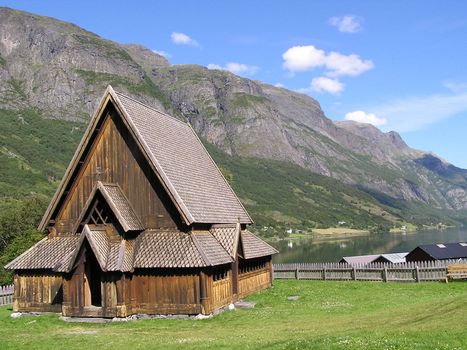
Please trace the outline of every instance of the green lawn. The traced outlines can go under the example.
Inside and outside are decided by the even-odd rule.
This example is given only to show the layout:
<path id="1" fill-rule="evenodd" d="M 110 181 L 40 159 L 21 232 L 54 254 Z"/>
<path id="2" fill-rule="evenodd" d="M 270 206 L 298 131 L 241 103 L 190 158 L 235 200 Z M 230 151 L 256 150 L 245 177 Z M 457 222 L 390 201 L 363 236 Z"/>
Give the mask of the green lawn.
<path id="1" fill-rule="evenodd" d="M 186 348 L 190 349 L 221 348 L 244 349 L 301 349 L 305 348 L 322 349 L 467 349 L 467 284 L 462 282 L 449 283 L 424 283 L 420 284 L 353 282 L 309 281 L 276 281 L 273 288 L 249 297 L 258 303 L 254 309 L 228 312 L 208 320 L 189 321 L 179 320 L 149 320 L 101 325 L 68 323 L 61 322 L 56 315 L 10 319 L 10 309 L 4 307 L 0 309 L 0 349 L 41 348 L 80 349 L 84 350 L 161 348 L 166 349 Z M 286 296 L 299 295 L 300 299 L 296 301 L 288 301 Z"/>

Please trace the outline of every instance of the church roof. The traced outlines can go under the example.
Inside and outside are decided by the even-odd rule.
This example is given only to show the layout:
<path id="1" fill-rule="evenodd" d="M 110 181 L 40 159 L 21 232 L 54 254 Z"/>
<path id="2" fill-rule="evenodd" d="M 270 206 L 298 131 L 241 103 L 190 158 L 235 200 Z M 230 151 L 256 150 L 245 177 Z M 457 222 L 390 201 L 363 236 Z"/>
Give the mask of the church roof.
<path id="1" fill-rule="evenodd" d="M 109 86 L 65 174 L 59 187 L 42 220 L 39 229 L 44 230 L 57 206 L 61 197 L 65 195 L 65 188 L 71 179 L 73 172 L 79 165 L 79 160 L 85 150 L 108 103 L 113 104 L 132 134 L 154 171 L 187 224 L 200 223 L 234 223 L 251 224 L 252 220 L 216 165 L 190 125 L 141 103 L 125 95 L 116 92 Z"/>
<path id="2" fill-rule="evenodd" d="M 7 269 L 23 270 L 38 269 L 51 269 L 58 272 L 70 272 L 84 240 L 87 240 L 100 266 L 103 271 L 115 271 L 130 272 L 138 268 L 190 268 L 222 265 L 233 262 L 233 258 L 214 235 L 209 231 L 197 231 L 183 232 L 176 230 L 146 230 L 142 232 L 134 239 L 116 239 L 107 235 L 104 225 L 85 225 L 81 234 L 68 237 L 45 238 L 6 266 Z M 274 254 L 278 251 L 246 230 L 241 232 L 242 251 L 245 259 L 250 259 Z"/>
<path id="3" fill-rule="evenodd" d="M 98 187 L 100 191 L 105 198 L 107 202 L 116 216 L 125 231 L 136 231 L 143 230 L 144 228 L 136 213 L 135 213 L 120 187 L 116 184 L 103 183 L 98 180 Z"/>
<path id="4" fill-rule="evenodd" d="M 85 204 L 77 223 L 80 224 L 84 218 L 83 217 L 89 210 L 91 205 L 94 203 L 96 194 L 97 192 L 101 193 L 110 208 L 121 226 L 125 232 L 132 231 L 141 231 L 145 229 L 137 215 L 132 208 L 129 202 L 120 188 L 118 184 L 104 183 L 98 180 Z M 76 226 L 72 233 L 75 233 L 78 228 Z"/>
<path id="5" fill-rule="evenodd" d="M 66 237 L 44 238 L 32 247 L 5 266 L 5 268 L 14 270 L 31 269 L 52 269 L 60 272 L 62 265 L 68 263 L 79 242 L 79 236 L 73 236 L 71 237 Z"/>
<path id="6" fill-rule="evenodd" d="M 274 248 L 253 234 L 247 230 L 241 231 L 241 240 L 243 255 L 244 259 L 251 259 L 271 255 L 278 253 L 278 251 Z"/>

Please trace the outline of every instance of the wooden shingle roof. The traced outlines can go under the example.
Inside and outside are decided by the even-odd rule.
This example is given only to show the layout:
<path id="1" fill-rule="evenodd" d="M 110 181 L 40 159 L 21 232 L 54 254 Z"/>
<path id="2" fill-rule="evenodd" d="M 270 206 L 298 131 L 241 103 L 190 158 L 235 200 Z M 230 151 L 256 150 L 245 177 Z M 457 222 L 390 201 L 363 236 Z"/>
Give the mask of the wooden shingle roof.
<path id="1" fill-rule="evenodd" d="M 204 266 L 204 261 L 190 235 L 186 233 L 178 231 L 167 231 L 147 230 L 138 236 L 136 244 L 136 251 L 134 263 L 134 268 L 179 268 Z"/>
<path id="2" fill-rule="evenodd" d="M 9 263 L 4 267 L 7 269 L 17 270 L 30 269 L 51 269 L 57 271 L 63 271 L 62 266 L 67 264 L 69 260 L 76 248 L 79 241 L 79 236 L 75 236 L 71 237 L 57 237 L 49 239 L 45 238 L 40 241 L 32 247 Z"/>
<path id="3" fill-rule="evenodd" d="M 274 248 L 253 234 L 247 230 L 243 230 L 241 234 L 241 239 L 243 251 L 243 257 L 246 259 L 250 259 L 255 258 L 272 255 L 273 255 L 279 252 Z"/>
<path id="4" fill-rule="evenodd" d="M 105 116 L 103 112 L 108 104 L 112 103 L 128 128 L 130 132 L 180 213 L 186 224 L 190 225 L 194 223 L 234 223 L 251 224 L 252 220 L 216 165 L 190 125 L 141 103 L 127 96 L 116 92 L 109 86 L 79 146 L 39 226 L 40 231 L 45 229 L 65 192 L 67 184 L 72 179 L 72 175 L 79 165 L 79 161 L 92 137 L 99 120 Z"/>
<path id="5" fill-rule="evenodd" d="M 231 257 L 235 257 L 237 251 L 239 236 L 240 231 L 238 225 L 215 225 L 210 230 L 211 234 L 215 237 Z"/>
<path id="6" fill-rule="evenodd" d="M 132 231 L 141 231 L 145 229 L 137 215 L 132 208 L 129 202 L 120 188 L 117 184 L 103 183 L 98 180 L 83 208 L 80 216 L 76 223 L 73 233 L 75 233 L 84 218 L 83 217 L 94 202 L 95 200 L 96 193 L 100 192 L 121 226 L 125 232 Z"/>
<path id="7" fill-rule="evenodd" d="M 144 227 L 128 201 L 120 188 L 117 184 L 111 184 L 98 182 L 98 187 L 103 195 L 125 231 L 136 231 L 143 230 Z"/>
<path id="8" fill-rule="evenodd" d="M 198 267 L 213 266 L 232 262 L 231 258 L 216 239 L 207 231 L 185 233 L 178 231 L 170 231 L 148 230 L 140 235 L 137 239 L 134 266 L 136 268 L 177 268 Z"/>
<path id="9" fill-rule="evenodd" d="M 136 239 L 127 240 L 108 236 L 104 225 L 85 225 L 81 234 L 68 237 L 45 238 L 6 266 L 6 268 L 18 270 L 41 269 L 51 269 L 58 272 L 70 272 L 84 240 L 88 242 L 100 266 L 103 271 L 113 271 L 130 272 L 137 268 L 189 268 L 213 266 L 228 264 L 234 261 L 234 257 L 226 250 L 217 237 L 209 231 L 199 231 L 183 232 L 176 230 L 146 230 L 140 233 Z M 278 253 L 275 249 L 248 231 L 241 231 L 241 239 L 243 258 L 249 259 L 272 255 Z M 226 246 L 231 246 L 235 236 L 229 234 L 230 242 L 225 240 Z M 225 227 L 227 233 L 236 227 Z"/>

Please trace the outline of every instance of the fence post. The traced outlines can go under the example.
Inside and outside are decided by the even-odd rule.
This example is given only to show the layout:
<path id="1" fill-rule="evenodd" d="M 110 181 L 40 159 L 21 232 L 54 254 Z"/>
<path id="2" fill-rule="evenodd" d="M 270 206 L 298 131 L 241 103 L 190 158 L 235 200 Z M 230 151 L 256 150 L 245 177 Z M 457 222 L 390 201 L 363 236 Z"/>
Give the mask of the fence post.
<path id="1" fill-rule="evenodd" d="M 356 275 L 357 275 L 356 272 L 356 268 L 357 267 L 353 266 L 352 271 L 352 278 L 354 281 L 357 280 Z"/>
<path id="2" fill-rule="evenodd" d="M 295 272 L 295 279 L 298 280 L 299 280 L 299 268 L 297 265 Z"/>
<path id="3" fill-rule="evenodd" d="M 383 272 L 383 282 L 387 282 L 387 266 L 384 266 L 384 268 L 382 272 Z"/>
<path id="4" fill-rule="evenodd" d="M 323 278 L 321 279 L 326 280 L 326 267 L 323 267 Z"/>
<path id="5" fill-rule="evenodd" d="M 419 267 L 417 264 L 415 271 L 415 279 L 417 283 L 420 282 L 419 273 Z"/>

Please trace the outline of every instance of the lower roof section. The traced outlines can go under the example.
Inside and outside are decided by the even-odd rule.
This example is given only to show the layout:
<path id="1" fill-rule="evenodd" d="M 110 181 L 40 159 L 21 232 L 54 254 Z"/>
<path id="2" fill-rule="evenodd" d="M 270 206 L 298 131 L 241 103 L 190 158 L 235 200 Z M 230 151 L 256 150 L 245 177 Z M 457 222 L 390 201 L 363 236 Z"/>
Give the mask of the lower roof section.
<path id="1" fill-rule="evenodd" d="M 51 269 L 55 271 L 60 271 L 63 264 L 67 265 L 75 250 L 78 245 L 80 238 L 79 236 L 72 236 L 68 237 L 44 238 L 32 247 L 5 266 L 5 268 L 14 270 L 31 269 Z"/>
<path id="2" fill-rule="evenodd" d="M 70 236 L 62 236 L 51 238 L 45 238 L 8 264 L 5 268 L 15 270 L 48 269 L 58 272 L 69 272 L 73 266 L 84 241 L 88 242 L 90 247 L 103 271 L 114 271 L 129 272 L 139 268 L 193 268 L 214 266 L 232 263 L 235 259 L 230 248 L 238 243 L 229 241 L 240 238 L 233 234 L 234 227 L 229 227 L 225 235 L 220 235 L 216 232 L 208 231 L 197 231 L 183 232 L 175 230 L 146 230 L 142 232 L 134 239 L 129 240 L 109 238 L 104 227 L 98 226 L 85 225 L 81 234 Z M 251 259 L 275 254 L 277 251 L 269 245 L 248 231 L 243 230 L 240 235 L 242 258 Z"/>

